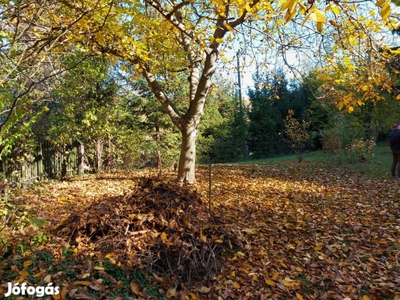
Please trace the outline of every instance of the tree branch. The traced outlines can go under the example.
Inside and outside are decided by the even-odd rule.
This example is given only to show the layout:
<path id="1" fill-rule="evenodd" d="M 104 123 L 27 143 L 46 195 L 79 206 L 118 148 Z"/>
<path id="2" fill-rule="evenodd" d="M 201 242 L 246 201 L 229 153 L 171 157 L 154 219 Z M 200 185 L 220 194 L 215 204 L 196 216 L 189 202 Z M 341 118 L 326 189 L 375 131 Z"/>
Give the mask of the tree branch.
<path id="1" fill-rule="evenodd" d="M 194 33 L 190 31 L 185 28 L 184 24 L 177 19 L 172 16 L 171 12 L 169 12 L 162 8 L 160 4 L 153 0 L 145 0 L 148 4 L 158 11 L 164 18 L 168 20 L 179 30 L 188 37 L 195 41 L 199 44 L 199 41 L 194 39 Z M 190 4 L 190 2 L 188 1 L 184 1 L 173 8 L 172 12 L 175 13 L 177 12 L 179 8 L 181 8 L 186 5 Z"/>
<path id="2" fill-rule="evenodd" d="M 233 28 L 234 28 L 241 24 L 245 21 L 246 15 L 247 17 L 248 12 L 249 11 L 245 10 L 242 15 L 238 18 L 230 22 L 228 22 L 228 26 L 229 25 Z M 260 0 L 255 0 L 250 4 L 250 8 L 252 8 L 260 2 Z"/>
<path id="3" fill-rule="evenodd" d="M 178 110 L 169 99 L 167 95 L 164 92 L 161 86 L 158 82 L 155 76 L 148 70 L 142 66 L 142 74 L 145 78 L 148 83 L 150 88 L 158 101 L 160 102 L 164 109 L 170 117 L 175 126 L 180 129 L 182 128 L 182 117 L 179 112 Z"/>
<path id="4" fill-rule="evenodd" d="M 4 127 L 10 118 L 14 110 L 17 108 L 19 99 L 20 99 L 30 93 L 37 85 L 42 83 L 58 75 L 73 69 L 77 66 L 82 62 L 88 58 L 92 56 L 90 55 L 84 57 L 67 69 L 59 70 L 45 77 L 38 81 L 34 81 L 32 80 L 25 90 L 21 92 L 17 95 L 14 98 L 11 104 L 11 107 L 7 110 L 2 112 L 3 115 L 3 113 L 7 113 L 7 115 L 4 120 L 0 124 L 0 136 Z"/>

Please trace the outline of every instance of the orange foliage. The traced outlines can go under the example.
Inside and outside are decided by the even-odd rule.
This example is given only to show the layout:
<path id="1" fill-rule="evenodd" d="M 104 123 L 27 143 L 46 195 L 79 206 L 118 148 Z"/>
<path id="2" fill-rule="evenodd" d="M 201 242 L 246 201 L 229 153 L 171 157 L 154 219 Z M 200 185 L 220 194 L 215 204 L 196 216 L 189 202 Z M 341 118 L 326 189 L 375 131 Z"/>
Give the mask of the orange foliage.
<path id="1" fill-rule="evenodd" d="M 398 216 L 400 206 L 397 182 L 371 178 L 337 169 L 325 169 L 307 162 L 300 164 L 285 162 L 280 165 L 223 165 L 213 167 L 212 218 L 209 214 L 207 171 L 205 167 L 199 170 L 200 183 L 189 188 L 177 186 L 168 181 L 148 180 L 141 190 L 136 185 L 146 173 L 122 173 L 101 177 L 91 176 L 81 179 L 44 185 L 32 192 L 19 194 L 18 201 L 40 209 L 40 216 L 49 221 L 48 231 L 56 233 L 55 228 L 72 216 L 78 216 L 90 225 L 87 229 L 77 226 L 72 248 L 76 256 L 90 255 L 94 261 L 105 256 L 115 263 L 127 267 L 141 267 L 149 252 L 139 250 L 165 246 L 171 247 L 180 241 L 183 248 L 196 252 L 188 244 L 215 250 L 217 267 L 208 280 L 198 280 L 190 284 L 182 283 L 177 287 L 166 273 L 154 271 L 151 277 L 154 286 L 160 288 L 169 298 L 195 299 L 394 299 L 400 295 L 400 271 L 399 256 L 400 242 Z M 102 283 L 95 280 L 94 274 L 105 273 L 104 269 L 86 261 L 84 265 L 77 266 L 82 274 L 64 283 L 61 273 L 50 275 L 55 285 L 60 285 L 65 296 L 78 286 L 84 294 L 96 289 L 104 299 L 111 299 Z M 98 246 L 107 247 L 107 235 L 91 241 L 88 233 L 97 223 L 89 217 L 95 218 L 102 209 L 103 217 L 96 222 L 108 223 L 107 214 L 117 218 L 108 232 L 115 232 L 108 241 L 111 252 L 105 255 Z M 146 290 L 137 282 L 131 281 L 129 292 L 146 299 Z M 36 267 L 38 279 L 43 280 L 53 271 Z M 122 259 L 129 249 L 136 252 L 138 258 L 129 261 Z M 43 246 L 55 252 L 67 240 Z M 153 207 L 152 196 L 155 200 L 164 188 L 164 201 Z M 130 228 L 132 224 L 148 227 L 150 234 L 132 233 L 146 228 Z M 135 244 L 125 245 L 118 240 L 125 234 Z M 142 208 L 145 216 L 131 210 L 133 206 Z M 118 223 L 125 226 L 123 232 L 118 233 Z M 8 272 L 23 272 L 14 266 Z M 117 287 L 119 283 L 111 281 L 109 288 Z M 4 275 L 4 265 L 0 269 L 0 280 Z M 32 268 L 31 262 L 27 260 L 25 268 Z M 186 211 L 179 210 L 186 205 Z M 110 207 L 119 212 L 111 212 Z M 168 218 L 168 214 L 176 219 Z"/>

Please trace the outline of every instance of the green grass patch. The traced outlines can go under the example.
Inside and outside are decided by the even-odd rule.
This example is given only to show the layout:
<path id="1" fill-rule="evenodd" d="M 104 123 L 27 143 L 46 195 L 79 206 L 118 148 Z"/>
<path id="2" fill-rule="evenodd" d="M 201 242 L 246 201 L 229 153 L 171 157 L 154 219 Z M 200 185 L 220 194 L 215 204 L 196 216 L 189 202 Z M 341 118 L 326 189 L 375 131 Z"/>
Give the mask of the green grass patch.
<path id="1" fill-rule="evenodd" d="M 356 158 L 345 155 L 335 154 L 330 154 L 323 151 L 316 151 L 303 153 L 303 159 L 300 163 L 296 154 L 277 156 L 254 160 L 239 161 L 237 164 L 272 164 L 307 165 L 311 168 L 317 167 L 330 168 L 336 168 L 351 172 L 357 172 L 372 178 L 378 178 L 385 179 L 390 178 L 390 170 L 392 161 L 392 157 L 390 149 L 386 143 L 381 143 L 374 147 L 372 157 L 362 161 Z"/>

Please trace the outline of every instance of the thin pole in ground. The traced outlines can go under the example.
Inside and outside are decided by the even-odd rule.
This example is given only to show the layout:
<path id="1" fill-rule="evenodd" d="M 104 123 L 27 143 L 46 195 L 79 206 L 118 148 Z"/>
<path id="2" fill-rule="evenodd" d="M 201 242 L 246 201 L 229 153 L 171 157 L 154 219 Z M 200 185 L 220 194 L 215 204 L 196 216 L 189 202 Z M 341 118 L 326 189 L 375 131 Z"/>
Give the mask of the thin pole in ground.
<path id="1" fill-rule="evenodd" d="M 209 193 L 208 191 L 209 197 L 209 212 L 211 217 L 212 213 L 212 165 L 213 164 L 209 163 L 209 169 L 208 167 L 209 173 Z"/>

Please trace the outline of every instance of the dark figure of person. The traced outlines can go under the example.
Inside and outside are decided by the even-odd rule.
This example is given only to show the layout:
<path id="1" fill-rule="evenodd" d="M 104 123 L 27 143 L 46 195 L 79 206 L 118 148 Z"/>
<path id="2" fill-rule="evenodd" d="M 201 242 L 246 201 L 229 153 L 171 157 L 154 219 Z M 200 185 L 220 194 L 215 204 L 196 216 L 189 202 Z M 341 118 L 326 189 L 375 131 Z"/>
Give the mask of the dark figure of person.
<path id="1" fill-rule="evenodd" d="M 396 123 L 393 127 L 393 130 L 390 132 L 388 140 L 389 140 L 389 145 L 391 149 L 392 153 L 393 159 L 391 170 L 391 175 L 396 178 L 396 166 L 397 168 L 397 175 L 400 179 L 400 123 Z"/>

